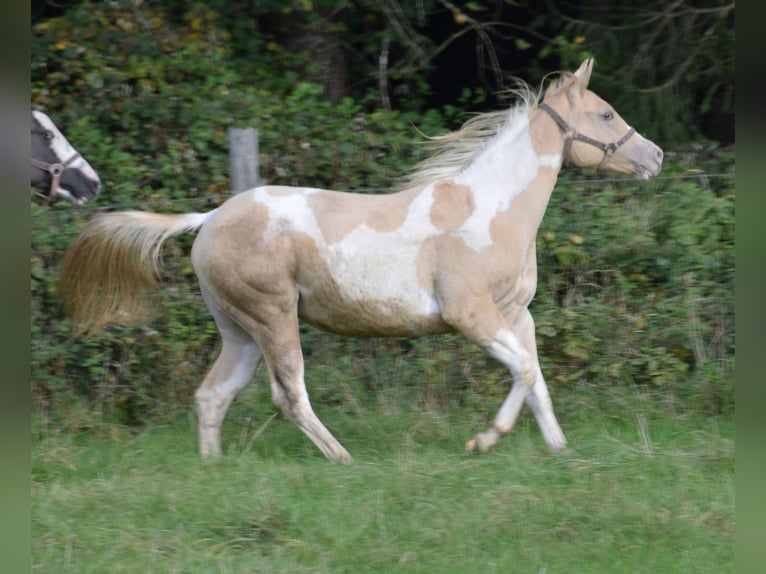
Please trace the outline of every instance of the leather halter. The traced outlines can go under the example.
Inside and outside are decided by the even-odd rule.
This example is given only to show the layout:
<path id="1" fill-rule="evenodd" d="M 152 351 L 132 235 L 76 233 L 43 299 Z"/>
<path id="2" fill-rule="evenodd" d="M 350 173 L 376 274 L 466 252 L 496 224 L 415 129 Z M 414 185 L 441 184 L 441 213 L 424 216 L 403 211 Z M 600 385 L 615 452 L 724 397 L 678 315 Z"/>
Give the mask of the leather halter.
<path id="1" fill-rule="evenodd" d="M 604 156 L 595 171 L 599 171 L 603 165 L 614 153 L 621 146 L 635 133 L 635 129 L 631 127 L 625 135 L 615 142 L 605 143 L 586 136 L 580 133 L 565 120 L 553 109 L 547 103 L 539 103 L 538 107 L 548 113 L 551 117 L 558 125 L 564 133 L 565 141 L 563 156 L 567 164 L 569 162 L 572 142 L 576 140 L 596 147 L 604 152 Z"/>
<path id="2" fill-rule="evenodd" d="M 31 157 L 31 166 L 49 172 L 51 175 L 51 182 L 47 198 L 50 203 L 56 198 L 59 187 L 60 178 L 64 170 L 77 159 L 82 156 L 77 152 L 62 163 L 48 163 Z"/>

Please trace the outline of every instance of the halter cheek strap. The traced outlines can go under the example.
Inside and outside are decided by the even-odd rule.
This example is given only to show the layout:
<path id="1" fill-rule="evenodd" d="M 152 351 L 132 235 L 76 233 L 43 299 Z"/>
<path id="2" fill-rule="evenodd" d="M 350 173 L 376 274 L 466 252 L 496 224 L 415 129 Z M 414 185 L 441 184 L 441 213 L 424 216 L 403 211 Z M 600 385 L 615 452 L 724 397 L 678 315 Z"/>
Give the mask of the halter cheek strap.
<path id="1" fill-rule="evenodd" d="M 572 143 L 576 140 L 596 147 L 604 152 L 604 156 L 595 170 L 599 171 L 605 163 L 614 153 L 621 146 L 634 135 L 635 129 L 631 127 L 625 135 L 615 142 L 604 143 L 584 135 L 580 133 L 558 114 L 555 110 L 545 103 L 539 103 L 538 107 L 548 113 L 563 131 L 565 140 L 564 147 L 563 156 L 567 165 L 569 161 Z"/>
<path id="2" fill-rule="evenodd" d="M 59 187 L 60 178 L 63 172 L 72 162 L 81 157 L 79 153 L 76 153 L 63 163 L 54 163 L 52 164 L 31 158 L 31 164 L 32 166 L 48 172 L 51 174 L 51 182 L 49 190 L 48 201 L 52 202 L 56 198 Z"/>

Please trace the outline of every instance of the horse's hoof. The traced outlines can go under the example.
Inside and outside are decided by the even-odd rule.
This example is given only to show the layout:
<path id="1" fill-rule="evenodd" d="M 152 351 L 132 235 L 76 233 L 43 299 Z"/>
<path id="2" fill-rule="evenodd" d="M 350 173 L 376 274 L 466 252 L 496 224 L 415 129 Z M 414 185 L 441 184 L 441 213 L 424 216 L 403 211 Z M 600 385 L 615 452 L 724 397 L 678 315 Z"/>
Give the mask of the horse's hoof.
<path id="1" fill-rule="evenodd" d="M 487 431 L 478 433 L 466 443 L 466 452 L 473 453 L 482 453 L 486 452 L 496 444 L 501 436 L 501 433 L 496 428 L 492 427 Z"/>
<path id="2" fill-rule="evenodd" d="M 489 450 L 494 443 L 488 435 L 488 433 L 478 433 L 466 443 L 466 448 L 465 446 L 466 453 L 472 454 L 483 453 Z"/>
<path id="3" fill-rule="evenodd" d="M 352 458 L 348 451 L 341 447 L 341 449 L 332 453 L 327 458 L 333 462 L 340 464 L 349 464 L 352 460 Z"/>

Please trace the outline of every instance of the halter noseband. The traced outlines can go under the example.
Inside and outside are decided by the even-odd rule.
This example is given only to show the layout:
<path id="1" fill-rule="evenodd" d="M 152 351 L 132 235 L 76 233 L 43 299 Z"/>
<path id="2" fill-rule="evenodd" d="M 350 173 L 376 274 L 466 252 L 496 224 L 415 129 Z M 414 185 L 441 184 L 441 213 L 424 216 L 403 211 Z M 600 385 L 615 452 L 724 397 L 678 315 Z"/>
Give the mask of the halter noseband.
<path id="1" fill-rule="evenodd" d="M 62 163 L 49 163 L 38 160 L 34 158 L 31 158 L 31 166 L 51 173 L 51 182 L 47 199 L 50 203 L 56 198 L 59 187 L 60 178 L 64 170 L 77 159 L 81 157 L 79 153 L 75 152 L 71 157 Z"/>
<path id="2" fill-rule="evenodd" d="M 625 135 L 616 142 L 604 143 L 579 133 L 575 128 L 571 126 L 553 109 L 547 103 L 539 103 L 538 107 L 547 112 L 563 131 L 565 140 L 563 156 L 568 164 L 573 140 L 576 140 L 591 145 L 600 149 L 604 152 L 604 156 L 595 171 L 599 171 L 603 165 L 614 153 L 621 146 L 635 133 L 635 129 L 631 127 Z"/>

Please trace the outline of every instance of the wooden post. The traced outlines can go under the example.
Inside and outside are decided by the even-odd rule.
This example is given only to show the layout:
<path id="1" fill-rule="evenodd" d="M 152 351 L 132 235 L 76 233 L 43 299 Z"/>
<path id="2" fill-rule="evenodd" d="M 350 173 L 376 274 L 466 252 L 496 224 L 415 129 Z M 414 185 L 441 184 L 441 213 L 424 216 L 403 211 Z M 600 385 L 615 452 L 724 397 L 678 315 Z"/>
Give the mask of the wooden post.
<path id="1" fill-rule="evenodd" d="M 230 169 L 230 178 L 231 194 L 233 195 L 257 186 L 259 182 L 259 163 L 258 136 L 256 128 L 232 128 L 228 129 Z"/>

